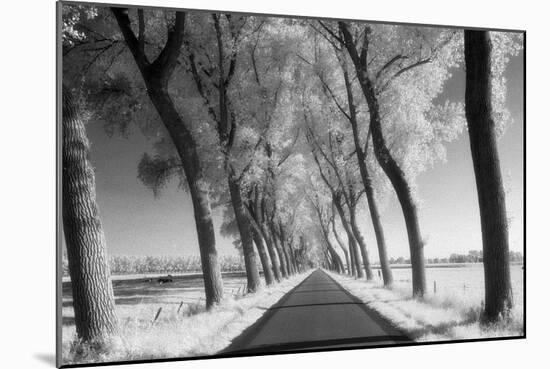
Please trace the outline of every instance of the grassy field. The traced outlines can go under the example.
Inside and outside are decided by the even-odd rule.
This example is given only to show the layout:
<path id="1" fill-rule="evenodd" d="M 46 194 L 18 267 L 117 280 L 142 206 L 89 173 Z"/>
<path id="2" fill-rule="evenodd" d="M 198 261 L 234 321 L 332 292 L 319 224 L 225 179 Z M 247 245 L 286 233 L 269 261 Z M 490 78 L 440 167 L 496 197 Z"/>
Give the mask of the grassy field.
<path id="1" fill-rule="evenodd" d="M 393 269 L 394 285 L 389 289 L 383 287 L 382 282 L 377 273 L 374 281 L 369 282 L 331 273 L 331 275 L 352 293 L 394 324 L 409 333 L 412 338 L 418 341 L 432 341 L 514 336 L 523 335 L 524 329 L 523 323 L 524 311 L 523 271 L 521 265 L 511 265 L 511 272 L 514 301 L 511 318 L 507 321 L 491 326 L 480 325 L 480 318 L 484 296 L 484 285 L 483 268 L 481 264 L 455 268 L 427 268 L 426 272 L 428 292 L 423 300 L 413 299 L 411 287 L 411 269 Z M 434 292 L 434 280 L 436 285 Z"/>
<path id="2" fill-rule="evenodd" d="M 202 276 L 193 275 L 174 277 L 173 283 L 159 284 L 156 278 L 144 278 L 113 281 L 117 313 L 121 328 L 121 334 L 108 345 L 99 350 L 80 344 L 76 340 L 70 283 L 63 283 L 62 338 L 62 350 L 63 364 L 94 362 L 105 362 L 212 355 L 224 348 L 247 327 L 254 323 L 263 313 L 310 273 L 296 275 L 272 287 L 265 288 L 256 294 L 244 294 L 246 280 L 243 273 L 223 273 L 225 298 L 223 303 L 209 311 L 205 310 Z M 153 321 L 160 307 L 161 311 L 157 320 Z"/>

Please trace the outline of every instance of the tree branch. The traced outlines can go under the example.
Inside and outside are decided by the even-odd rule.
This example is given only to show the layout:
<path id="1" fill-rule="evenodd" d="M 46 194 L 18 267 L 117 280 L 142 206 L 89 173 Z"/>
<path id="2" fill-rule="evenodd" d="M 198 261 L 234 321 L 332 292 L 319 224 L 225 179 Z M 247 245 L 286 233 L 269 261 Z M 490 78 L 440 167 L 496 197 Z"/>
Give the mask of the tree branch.
<path id="1" fill-rule="evenodd" d="M 176 12 L 175 22 L 174 27 L 169 30 L 167 40 L 165 45 L 153 63 L 149 62 L 140 42 L 134 33 L 131 28 L 131 21 L 129 17 L 127 8 L 110 7 L 115 17 L 128 47 L 133 55 L 139 68 L 146 77 L 151 76 L 151 73 L 155 73 L 162 83 L 167 83 L 167 79 L 171 74 L 177 63 L 183 41 L 183 36 L 185 24 L 185 13 L 181 12 Z M 144 40 L 144 35 L 142 35 L 142 40 Z"/>
<path id="2" fill-rule="evenodd" d="M 342 38 L 335 34 L 336 33 L 327 26 L 320 20 L 318 22 L 333 38 L 337 40 L 343 45 L 345 44 L 345 42 Z"/>
<path id="3" fill-rule="evenodd" d="M 138 9 L 139 29 L 139 35 L 138 37 L 140 52 L 144 54 L 145 56 L 145 26 L 144 13 L 143 9 Z"/>

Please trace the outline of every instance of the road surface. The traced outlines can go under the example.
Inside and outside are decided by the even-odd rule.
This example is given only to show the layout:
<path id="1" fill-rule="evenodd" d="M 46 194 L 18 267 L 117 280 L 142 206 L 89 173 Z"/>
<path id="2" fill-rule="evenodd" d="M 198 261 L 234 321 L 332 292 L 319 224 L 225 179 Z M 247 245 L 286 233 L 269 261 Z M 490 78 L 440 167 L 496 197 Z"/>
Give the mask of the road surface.
<path id="1" fill-rule="evenodd" d="M 310 350 L 352 347 L 382 346 L 410 342 L 409 338 L 352 295 L 323 271 L 318 269 L 287 294 L 264 314 L 256 323 L 247 329 L 219 354 L 271 353 L 276 352 Z"/>

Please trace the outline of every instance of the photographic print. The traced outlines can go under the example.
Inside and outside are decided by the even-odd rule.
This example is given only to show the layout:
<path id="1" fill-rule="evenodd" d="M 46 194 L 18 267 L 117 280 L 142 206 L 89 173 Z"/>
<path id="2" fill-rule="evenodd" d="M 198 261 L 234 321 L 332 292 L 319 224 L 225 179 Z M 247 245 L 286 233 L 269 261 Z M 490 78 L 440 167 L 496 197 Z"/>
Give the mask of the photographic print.
<path id="1" fill-rule="evenodd" d="M 275 354 L 525 337 L 524 140 L 525 32 L 385 22 L 72 2 L 58 2 L 58 205 L 57 365 L 64 366 Z"/>

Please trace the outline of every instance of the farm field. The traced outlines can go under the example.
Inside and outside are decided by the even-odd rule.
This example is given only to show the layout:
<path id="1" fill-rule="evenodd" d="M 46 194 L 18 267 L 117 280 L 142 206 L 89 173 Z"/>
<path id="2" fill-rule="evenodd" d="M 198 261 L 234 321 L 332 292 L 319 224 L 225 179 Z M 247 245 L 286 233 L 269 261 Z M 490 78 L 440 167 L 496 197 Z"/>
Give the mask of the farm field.
<path id="1" fill-rule="evenodd" d="M 123 318 L 138 316 L 146 320 L 146 315 L 151 312 L 150 320 L 154 317 L 159 308 L 162 308 L 161 315 L 171 314 L 179 309 L 182 315 L 202 308 L 204 301 L 204 287 L 202 275 L 194 273 L 187 275 L 173 275 L 173 282 L 167 283 L 157 282 L 160 277 L 166 277 L 166 274 L 118 276 L 113 276 L 113 289 L 118 316 Z M 224 289 L 224 294 L 233 298 L 241 297 L 246 287 L 246 277 L 243 271 L 234 273 L 223 273 Z M 70 281 L 63 281 L 63 327 L 74 325 L 74 312 L 72 306 L 72 295 Z"/>
<path id="2" fill-rule="evenodd" d="M 481 326 L 480 319 L 484 297 L 484 277 L 482 263 L 452 268 L 447 266 L 440 268 L 434 267 L 426 268 L 426 278 L 428 291 L 423 300 L 412 299 L 411 270 L 406 268 L 393 269 L 394 283 L 390 289 L 384 287 L 376 271 L 374 281 L 368 282 L 347 276 L 331 273 L 332 276 L 353 294 L 360 298 L 367 306 L 375 310 L 394 324 L 405 331 L 416 341 L 448 340 L 513 336 L 521 336 L 524 332 L 523 320 L 524 314 L 524 282 L 522 265 L 510 265 L 514 303 L 510 320 L 493 325 Z M 436 284 L 436 291 L 434 292 L 434 280 Z"/>
<path id="3" fill-rule="evenodd" d="M 428 296 L 435 295 L 441 297 L 450 297 L 469 305 L 479 305 L 484 298 L 484 276 L 483 265 L 481 264 L 472 264 L 455 268 L 451 267 L 430 267 L 426 268 L 426 280 L 428 288 Z M 522 265 L 511 265 L 510 269 L 513 294 L 516 308 L 522 308 L 524 296 L 524 277 Z M 396 287 L 409 293 L 411 292 L 411 269 L 392 269 Z M 436 292 L 434 295 L 434 281 L 436 284 Z"/>
<path id="4" fill-rule="evenodd" d="M 236 273 L 223 273 L 225 300 L 207 312 L 205 308 L 203 280 L 201 275 L 173 276 L 173 282 L 160 284 L 157 277 L 122 280 L 114 279 L 112 283 L 115 297 L 116 311 L 121 329 L 118 337 L 102 351 L 79 343 L 76 337 L 70 282 L 63 283 L 62 333 L 63 337 L 62 355 L 64 364 L 92 362 L 110 362 L 130 360 L 211 355 L 218 352 L 229 344 L 231 340 L 256 321 L 270 307 L 307 276 L 309 272 L 295 275 L 282 281 L 274 286 L 266 287 L 254 294 L 245 294 L 246 278 L 243 271 Z"/>

